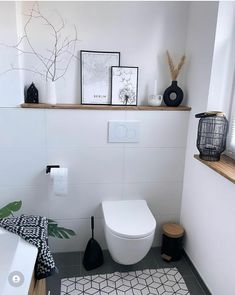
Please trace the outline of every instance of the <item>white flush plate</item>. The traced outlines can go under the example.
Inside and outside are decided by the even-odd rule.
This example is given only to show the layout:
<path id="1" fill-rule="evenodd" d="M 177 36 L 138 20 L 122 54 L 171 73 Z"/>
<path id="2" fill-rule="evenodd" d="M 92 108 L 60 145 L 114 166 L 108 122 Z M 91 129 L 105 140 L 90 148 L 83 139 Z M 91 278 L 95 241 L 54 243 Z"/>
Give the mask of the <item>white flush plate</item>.
<path id="1" fill-rule="evenodd" d="M 140 127 L 139 125 L 139 121 L 130 121 L 124 120 L 126 121 L 109 121 L 108 136 L 108 140 L 111 144 L 116 142 L 123 143 L 127 142 L 131 143 L 132 142 L 136 143 L 139 142 L 139 131 Z"/>

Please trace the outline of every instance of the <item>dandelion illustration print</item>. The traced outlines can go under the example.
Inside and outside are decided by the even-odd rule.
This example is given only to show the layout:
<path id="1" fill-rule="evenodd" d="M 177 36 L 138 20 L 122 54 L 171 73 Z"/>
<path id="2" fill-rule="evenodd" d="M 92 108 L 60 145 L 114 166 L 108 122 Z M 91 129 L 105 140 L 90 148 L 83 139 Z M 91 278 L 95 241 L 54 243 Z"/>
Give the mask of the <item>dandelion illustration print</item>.
<path id="1" fill-rule="evenodd" d="M 138 68 L 136 67 L 126 67 L 120 66 L 122 67 L 112 67 L 112 104 L 115 105 L 137 105 L 137 94 L 138 72 Z"/>
<path id="2" fill-rule="evenodd" d="M 121 89 L 120 88 L 119 97 L 120 101 L 124 104 L 126 105 L 129 104 L 133 104 L 135 102 L 136 96 L 135 91 L 130 87 L 125 87 Z"/>

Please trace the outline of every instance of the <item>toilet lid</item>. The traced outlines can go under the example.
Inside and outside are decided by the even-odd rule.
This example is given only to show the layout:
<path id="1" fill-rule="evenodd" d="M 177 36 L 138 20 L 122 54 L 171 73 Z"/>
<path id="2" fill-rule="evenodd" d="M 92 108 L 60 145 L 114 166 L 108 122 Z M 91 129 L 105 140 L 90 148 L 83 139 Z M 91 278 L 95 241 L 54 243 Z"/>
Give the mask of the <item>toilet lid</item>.
<path id="1" fill-rule="evenodd" d="M 146 237 L 154 232 L 156 226 L 156 222 L 145 200 L 132 200 L 128 201 L 106 201 L 102 202 L 102 206 L 106 225 L 113 233 L 119 236 L 128 238 L 132 239 Z"/>

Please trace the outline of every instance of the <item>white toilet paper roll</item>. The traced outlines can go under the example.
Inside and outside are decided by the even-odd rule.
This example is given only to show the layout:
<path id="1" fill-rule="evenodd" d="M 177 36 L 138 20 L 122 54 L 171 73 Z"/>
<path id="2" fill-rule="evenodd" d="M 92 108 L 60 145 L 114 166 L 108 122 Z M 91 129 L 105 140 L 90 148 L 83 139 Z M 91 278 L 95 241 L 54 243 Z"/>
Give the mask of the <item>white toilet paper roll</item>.
<path id="1" fill-rule="evenodd" d="M 62 196 L 67 195 L 68 189 L 68 169 L 66 168 L 51 168 L 51 170 L 50 175 L 53 181 L 53 192 L 55 195 Z"/>

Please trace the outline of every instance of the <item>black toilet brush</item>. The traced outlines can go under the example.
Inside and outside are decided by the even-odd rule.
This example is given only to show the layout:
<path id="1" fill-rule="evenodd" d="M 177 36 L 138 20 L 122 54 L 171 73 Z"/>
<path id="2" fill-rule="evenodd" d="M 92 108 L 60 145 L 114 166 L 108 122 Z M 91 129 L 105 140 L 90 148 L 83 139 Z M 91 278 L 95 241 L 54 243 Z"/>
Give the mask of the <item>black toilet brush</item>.
<path id="1" fill-rule="evenodd" d="M 91 219 L 91 224 L 92 236 L 88 242 L 84 255 L 83 260 L 83 264 L 86 270 L 91 270 L 96 268 L 102 265 L 103 263 L 103 253 L 101 248 L 99 244 L 94 238 L 94 216 L 92 216 Z"/>

